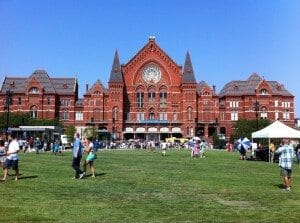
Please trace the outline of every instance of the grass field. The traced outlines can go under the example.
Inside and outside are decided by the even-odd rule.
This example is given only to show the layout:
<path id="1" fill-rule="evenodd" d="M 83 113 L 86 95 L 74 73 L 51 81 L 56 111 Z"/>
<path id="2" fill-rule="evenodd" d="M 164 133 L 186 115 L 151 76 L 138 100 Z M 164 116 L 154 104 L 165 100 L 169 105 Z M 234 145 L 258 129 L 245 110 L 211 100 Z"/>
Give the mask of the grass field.
<path id="1" fill-rule="evenodd" d="M 250 161 L 240 161 L 237 153 L 229 153 L 222 151 L 209 151 L 207 157 L 202 159 L 191 159 L 188 151 L 168 151 L 167 156 L 162 158 L 160 151 L 143 151 L 108 150 L 98 152 L 98 158 L 95 162 L 97 174 L 96 178 L 87 177 L 80 180 L 72 180 L 74 173 L 71 167 L 71 153 L 67 152 L 60 156 L 55 156 L 50 153 L 34 154 L 20 154 L 20 169 L 22 174 L 18 182 L 14 182 L 14 176 L 10 176 L 9 181 L 0 183 L 1 202 L 0 207 L 0 222 L 125 222 L 281 222 L 300 222 L 300 166 L 294 165 L 292 192 L 285 192 L 281 190 L 282 181 L 279 175 L 278 164 Z"/>

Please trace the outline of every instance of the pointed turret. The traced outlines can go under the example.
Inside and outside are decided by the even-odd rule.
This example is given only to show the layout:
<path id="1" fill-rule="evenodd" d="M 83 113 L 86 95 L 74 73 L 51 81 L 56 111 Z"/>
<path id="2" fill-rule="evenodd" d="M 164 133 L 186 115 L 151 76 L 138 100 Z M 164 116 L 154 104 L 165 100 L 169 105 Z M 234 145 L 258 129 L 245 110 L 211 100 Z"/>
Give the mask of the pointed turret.
<path id="1" fill-rule="evenodd" d="M 182 82 L 185 83 L 196 83 L 196 82 L 193 69 L 190 57 L 189 52 L 187 52 L 184 66 L 183 71 L 183 77 Z"/>
<path id="2" fill-rule="evenodd" d="M 116 50 L 113 63 L 111 72 L 109 82 L 123 82 L 122 74 L 121 69 L 119 58 L 118 51 Z"/>

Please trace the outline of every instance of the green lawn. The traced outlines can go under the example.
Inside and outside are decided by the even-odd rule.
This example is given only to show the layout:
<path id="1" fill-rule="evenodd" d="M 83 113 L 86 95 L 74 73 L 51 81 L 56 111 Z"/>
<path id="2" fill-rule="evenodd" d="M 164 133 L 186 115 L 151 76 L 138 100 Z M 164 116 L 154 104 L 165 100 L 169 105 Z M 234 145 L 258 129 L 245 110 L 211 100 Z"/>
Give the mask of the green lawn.
<path id="1" fill-rule="evenodd" d="M 60 156 L 55 156 L 48 152 L 37 155 L 33 153 L 21 154 L 20 161 L 20 168 L 22 175 L 16 183 L 12 175 L 6 183 L 0 182 L 1 203 L 0 208 L 0 222 L 148 222 L 281 222 L 300 222 L 300 166 L 294 165 L 292 191 L 288 193 L 281 190 L 282 181 L 279 175 L 279 169 L 277 164 L 270 164 L 265 162 L 241 161 L 237 153 L 229 153 L 222 151 L 209 151 L 207 157 L 202 159 L 191 159 L 189 151 L 167 151 L 167 157 L 162 157 L 160 151 L 129 151 L 112 150 L 98 152 L 98 158 L 95 163 L 97 175 L 94 179 L 88 176 L 81 180 L 72 180 L 74 173 L 71 167 L 72 153 L 68 152 Z"/>

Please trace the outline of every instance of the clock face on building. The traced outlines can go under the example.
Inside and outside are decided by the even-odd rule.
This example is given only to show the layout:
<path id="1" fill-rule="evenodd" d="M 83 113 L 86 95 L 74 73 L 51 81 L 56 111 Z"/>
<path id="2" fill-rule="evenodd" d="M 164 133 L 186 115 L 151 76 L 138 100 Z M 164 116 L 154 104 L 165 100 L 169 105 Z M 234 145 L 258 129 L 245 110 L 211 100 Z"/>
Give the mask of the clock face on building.
<path id="1" fill-rule="evenodd" d="M 145 82 L 146 81 L 148 83 L 156 83 L 160 81 L 161 79 L 161 72 L 158 66 L 151 64 L 152 65 L 148 65 L 143 69 L 142 74 L 142 76 Z"/>

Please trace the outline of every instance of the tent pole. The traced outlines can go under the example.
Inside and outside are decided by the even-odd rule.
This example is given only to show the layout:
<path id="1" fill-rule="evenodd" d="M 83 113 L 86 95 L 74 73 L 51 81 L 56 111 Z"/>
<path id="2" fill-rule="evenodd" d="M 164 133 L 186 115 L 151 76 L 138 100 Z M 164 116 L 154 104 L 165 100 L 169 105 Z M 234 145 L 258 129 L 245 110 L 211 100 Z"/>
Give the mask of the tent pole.
<path id="1" fill-rule="evenodd" d="M 268 142 L 269 154 L 269 163 L 271 163 L 271 159 L 270 148 L 270 138 L 268 138 Z"/>

